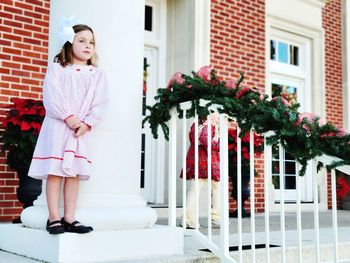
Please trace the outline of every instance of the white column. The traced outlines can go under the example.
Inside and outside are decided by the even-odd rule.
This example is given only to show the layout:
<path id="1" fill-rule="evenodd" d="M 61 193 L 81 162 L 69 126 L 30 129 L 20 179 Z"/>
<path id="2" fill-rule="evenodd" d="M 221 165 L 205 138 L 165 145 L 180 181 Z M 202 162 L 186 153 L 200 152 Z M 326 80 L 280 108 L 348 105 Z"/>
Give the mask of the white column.
<path id="1" fill-rule="evenodd" d="M 344 113 L 343 122 L 344 128 L 350 131 L 350 89 L 349 91 L 350 83 L 349 85 L 350 77 L 350 3 L 345 0 L 342 2 L 344 9 L 343 14 L 343 39 L 342 37 L 344 54 L 343 67 L 344 68 L 343 75 L 343 90 L 344 94 L 343 99 L 343 115 Z"/>
<path id="2" fill-rule="evenodd" d="M 102 1 L 92 0 L 51 0 L 50 18 L 49 61 L 59 52 L 58 39 L 59 24 L 61 17 L 67 17 L 74 15 L 83 23 L 92 27 L 96 34 L 97 53 L 100 59 L 100 67 L 106 71 L 108 76 L 110 93 L 110 108 L 104 122 L 93 130 L 94 137 L 91 142 L 92 158 L 94 166 L 93 173 L 90 180 L 81 182 L 76 217 L 84 223 L 92 225 L 95 230 L 110 230 L 143 228 L 152 226 L 156 220 L 156 212 L 147 206 L 140 194 L 140 174 L 142 103 L 142 86 L 144 35 L 144 0 L 106 0 Z M 25 226 L 44 229 L 48 215 L 44 190 L 43 194 L 35 201 L 34 206 L 24 210 L 21 216 Z"/>
<path id="3" fill-rule="evenodd" d="M 210 64 L 210 34 L 211 20 L 210 22 L 211 16 L 211 0 L 195 0 L 194 3 L 194 69 L 197 70 L 202 67 Z"/>

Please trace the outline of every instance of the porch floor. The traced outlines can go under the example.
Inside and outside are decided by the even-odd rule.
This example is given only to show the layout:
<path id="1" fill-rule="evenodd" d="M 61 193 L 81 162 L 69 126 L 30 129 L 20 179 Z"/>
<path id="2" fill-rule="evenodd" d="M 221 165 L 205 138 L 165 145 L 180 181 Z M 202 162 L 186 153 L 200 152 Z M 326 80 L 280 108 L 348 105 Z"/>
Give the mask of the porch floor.
<path id="1" fill-rule="evenodd" d="M 117 261 L 127 263 L 172 263 L 183 262 L 187 263 L 192 262 L 219 262 L 219 259 L 210 252 L 202 251 L 205 247 L 199 242 L 192 237 L 186 234 L 185 241 L 184 255 L 178 255 L 137 260 L 125 261 Z M 339 262 L 350 262 L 350 211 L 342 210 L 338 210 L 338 236 Z M 331 258 L 333 249 L 332 230 L 332 216 L 331 211 L 319 212 L 320 232 L 321 258 L 321 262 L 332 262 Z M 302 212 L 302 230 L 303 253 L 304 262 L 315 262 L 313 258 L 314 245 L 313 244 L 314 234 L 313 227 L 314 221 L 312 212 Z M 296 226 L 296 214 L 291 212 L 286 212 L 285 220 L 286 232 L 287 262 L 297 262 L 297 251 L 295 247 L 297 243 Z M 278 246 L 271 249 L 271 262 L 280 262 L 281 247 L 280 217 L 278 213 L 270 213 L 270 244 Z M 39 261 L 8 253 L 0 250 L 0 263 L 37 263 Z M 264 214 L 260 213 L 256 215 L 255 229 L 256 227 L 256 243 L 263 246 L 265 242 L 264 227 Z M 237 219 L 230 217 L 230 246 L 236 246 L 238 238 L 237 235 Z M 243 244 L 250 244 L 250 218 L 242 218 L 243 240 Z M 257 262 L 265 262 L 265 249 L 256 249 Z M 207 222 L 205 218 L 199 220 L 201 225 L 200 231 L 204 234 L 207 234 Z M 243 251 L 243 258 L 244 262 L 251 262 L 250 249 Z M 213 228 L 213 242 L 218 243 L 218 236 L 220 228 Z M 163 225 L 167 223 L 167 219 L 158 219 L 157 224 Z M 238 258 L 238 251 L 230 252 L 234 258 Z M 178 224 L 181 222 L 179 218 Z"/>

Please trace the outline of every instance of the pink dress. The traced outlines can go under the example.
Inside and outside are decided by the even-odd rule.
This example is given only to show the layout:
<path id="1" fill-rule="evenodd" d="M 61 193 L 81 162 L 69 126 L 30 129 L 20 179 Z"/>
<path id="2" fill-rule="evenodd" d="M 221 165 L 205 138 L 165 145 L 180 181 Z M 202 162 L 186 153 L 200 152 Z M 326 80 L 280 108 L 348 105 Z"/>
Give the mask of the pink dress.
<path id="1" fill-rule="evenodd" d="M 69 115 L 74 115 L 93 128 L 96 125 L 101 121 L 105 113 L 108 99 L 106 74 L 96 67 L 90 66 L 71 65 L 64 67 L 57 63 L 52 63 L 48 67 L 44 81 L 43 90 L 43 98 L 46 115 L 36 145 L 28 175 L 34 178 L 41 179 L 45 179 L 49 174 L 67 177 L 73 177 L 77 176 L 82 180 L 87 180 L 90 176 L 91 163 L 88 144 L 90 135 L 92 131 L 88 131 L 84 135 L 77 138 L 73 136 L 74 131 L 68 127 L 64 121 Z"/>

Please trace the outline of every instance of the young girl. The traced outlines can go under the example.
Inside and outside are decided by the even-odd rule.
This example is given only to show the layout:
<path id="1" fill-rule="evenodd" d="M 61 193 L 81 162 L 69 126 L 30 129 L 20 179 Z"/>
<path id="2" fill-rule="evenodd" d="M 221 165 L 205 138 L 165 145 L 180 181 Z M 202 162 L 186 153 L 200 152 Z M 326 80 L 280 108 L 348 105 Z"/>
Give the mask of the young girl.
<path id="1" fill-rule="evenodd" d="M 212 196 L 212 206 L 211 213 L 213 225 L 219 225 L 220 214 L 219 207 L 219 192 L 220 170 L 220 155 L 219 151 L 220 147 L 219 134 L 219 118 L 216 113 L 212 113 L 209 118 L 211 119 L 211 155 Z M 187 208 L 186 211 L 186 227 L 191 229 L 196 227 L 195 200 L 196 200 L 195 185 L 195 147 L 195 125 L 193 124 L 189 132 L 190 145 L 186 159 L 186 178 L 190 183 L 187 194 L 186 203 Z M 198 196 L 202 188 L 208 180 L 208 154 L 207 156 L 208 148 L 208 124 L 207 120 L 199 120 L 198 133 L 198 178 L 199 176 L 198 185 Z M 181 171 L 180 177 L 183 178 L 183 171 Z"/>
<path id="2" fill-rule="evenodd" d="M 107 99 L 107 85 L 106 76 L 104 72 L 96 68 L 95 37 L 92 29 L 86 25 L 79 24 L 72 27 L 74 31 L 73 39 L 65 43 L 60 53 L 55 56 L 54 63 L 48 65 L 43 88 L 43 98 L 46 114 L 35 149 L 29 172 L 29 176 L 39 179 L 46 179 L 46 193 L 48 210 L 49 214 L 46 227 L 47 231 L 51 234 L 59 234 L 64 232 L 87 233 L 94 229 L 90 226 L 86 226 L 76 221 L 75 214 L 79 185 L 79 180 L 89 180 L 91 162 L 88 149 L 89 136 L 95 126 L 101 121 L 106 109 Z M 61 220 L 59 210 L 60 188 L 63 180 L 64 206 L 64 215 Z"/>

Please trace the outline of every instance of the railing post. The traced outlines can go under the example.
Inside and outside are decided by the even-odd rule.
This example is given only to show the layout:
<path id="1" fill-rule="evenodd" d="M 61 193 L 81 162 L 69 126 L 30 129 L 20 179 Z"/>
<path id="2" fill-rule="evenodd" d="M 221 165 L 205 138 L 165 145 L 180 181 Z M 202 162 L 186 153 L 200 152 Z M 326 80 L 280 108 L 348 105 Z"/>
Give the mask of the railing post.
<path id="1" fill-rule="evenodd" d="M 254 164 L 255 160 L 254 155 L 254 133 L 252 129 L 250 132 L 250 204 L 251 224 L 251 239 L 252 259 L 252 263 L 256 262 L 255 257 L 256 259 L 255 242 L 256 244 L 255 237 L 255 182 L 254 169 L 255 165 Z"/>
<path id="2" fill-rule="evenodd" d="M 229 257 L 229 214 L 228 181 L 228 126 L 227 117 L 221 113 L 220 118 L 220 215 L 221 213 L 220 220 L 220 245 L 222 252 L 223 257 Z"/>
<path id="3" fill-rule="evenodd" d="M 313 175 L 313 179 L 314 201 L 314 223 L 315 243 L 315 253 L 316 257 L 315 258 L 315 262 L 320 262 L 320 247 L 319 228 L 319 215 L 318 196 L 318 190 L 317 175 L 314 171 Z"/>
<path id="4" fill-rule="evenodd" d="M 271 146 L 267 146 L 266 139 L 264 139 L 264 199 L 265 221 L 265 240 L 266 262 L 269 263 L 270 261 L 270 231 L 269 212 L 269 183 L 271 179 Z M 270 135 L 267 133 L 265 133 L 265 137 Z"/>
<path id="5" fill-rule="evenodd" d="M 337 207 L 336 188 L 336 176 L 335 169 L 332 169 L 331 172 L 331 183 L 332 203 L 332 212 L 333 230 L 334 246 L 333 250 L 334 256 L 334 262 L 337 263 L 338 261 L 338 235 L 337 212 Z"/>
<path id="6" fill-rule="evenodd" d="M 168 195 L 169 202 L 168 219 L 168 223 L 170 227 L 175 227 L 176 225 L 176 180 L 177 176 L 176 171 L 176 148 L 177 142 L 176 119 L 177 121 L 176 112 L 176 108 L 172 108 L 174 109 L 171 109 L 171 118 L 169 122 L 169 197 Z"/>
<path id="7" fill-rule="evenodd" d="M 237 186 L 236 184 L 237 190 L 237 205 L 238 217 L 237 215 L 238 221 L 238 246 L 239 258 L 239 262 L 242 262 L 242 210 L 242 165 L 241 138 L 239 137 L 241 130 L 240 128 L 237 124 Z"/>
<path id="8" fill-rule="evenodd" d="M 284 190 L 285 178 L 285 174 L 284 155 L 284 150 L 280 144 L 279 146 L 279 173 L 280 197 L 280 201 L 281 209 L 280 213 L 281 227 L 282 247 L 282 262 L 285 263 L 286 257 L 286 248 L 285 227 L 285 195 Z"/>

